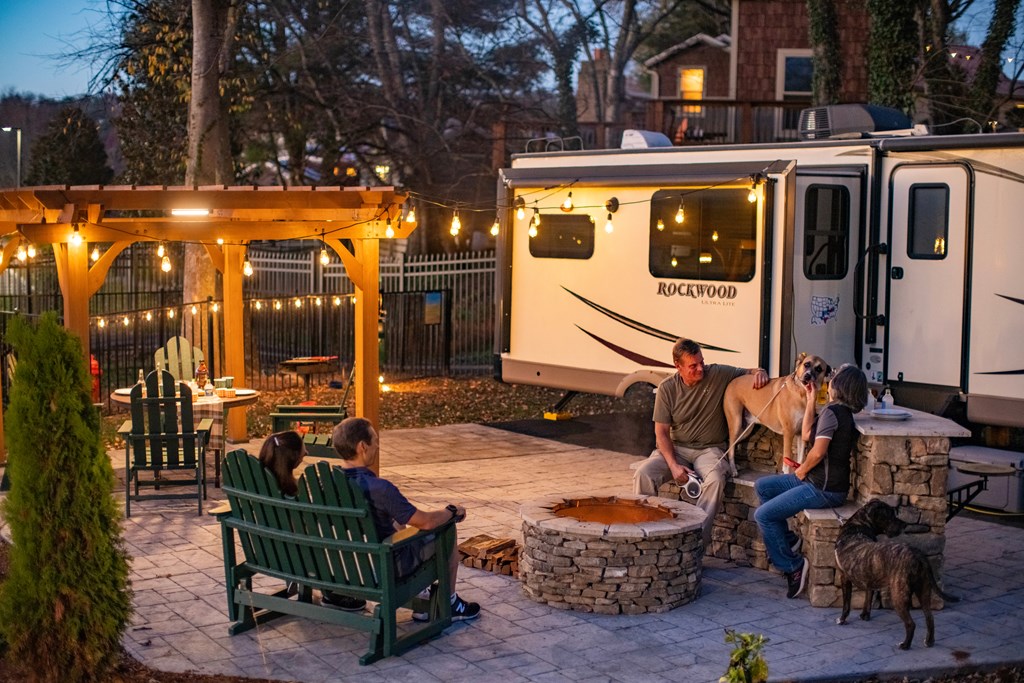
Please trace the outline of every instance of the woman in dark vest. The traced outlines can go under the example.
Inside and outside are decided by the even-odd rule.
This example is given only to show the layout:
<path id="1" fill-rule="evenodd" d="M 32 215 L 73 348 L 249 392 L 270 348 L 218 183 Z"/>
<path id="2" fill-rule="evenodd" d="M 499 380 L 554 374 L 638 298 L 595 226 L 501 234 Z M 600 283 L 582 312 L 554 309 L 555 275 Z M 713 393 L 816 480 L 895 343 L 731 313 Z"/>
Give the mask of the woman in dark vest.
<path id="1" fill-rule="evenodd" d="M 799 553 L 802 541 L 788 526 L 788 519 L 802 510 L 840 506 L 845 502 L 850 486 L 851 457 L 858 438 L 853 415 L 865 407 L 867 394 L 867 379 L 861 370 L 851 365 L 844 365 L 837 370 L 829 385 L 829 403 L 816 415 L 816 397 L 813 383 L 806 384 L 807 400 L 803 421 L 802 438 L 811 445 L 803 463 L 792 473 L 763 477 L 756 482 L 755 489 L 761 503 L 754 514 L 772 564 L 786 575 L 788 587 L 787 598 L 796 598 L 806 587 L 809 564 Z"/>

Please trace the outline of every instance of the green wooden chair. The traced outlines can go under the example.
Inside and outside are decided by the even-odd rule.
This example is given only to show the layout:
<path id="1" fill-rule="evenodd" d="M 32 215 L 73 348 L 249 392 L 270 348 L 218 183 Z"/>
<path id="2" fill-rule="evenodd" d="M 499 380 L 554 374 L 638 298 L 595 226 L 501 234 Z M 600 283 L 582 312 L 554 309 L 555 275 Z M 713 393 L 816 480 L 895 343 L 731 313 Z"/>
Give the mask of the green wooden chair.
<path id="1" fill-rule="evenodd" d="M 205 418 L 196 426 L 193 419 L 192 391 L 187 384 L 176 382 L 169 371 L 154 371 L 145 377 L 145 385 L 137 384 L 132 389 L 130 397 L 131 419 L 123 423 L 119 430 L 125 441 L 125 453 L 126 517 L 130 517 L 133 483 L 135 500 L 148 499 L 171 499 L 197 497 L 198 514 L 202 514 L 202 502 L 205 497 L 205 451 L 213 421 Z M 195 493 L 167 493 L 140 495 L 140 487 L 151 487 L 155 490 L 195 485 Z M 191 477 L 164 478 L 163 474 L 176 471 L 189 472 Z M 147 472 L 152 473 L 153 479 L 143 479 L 141 475 Z"/>
<path id="2" fill-rule="evenodd" d="M 196 367 L 204 358 L 204 352 L 198 347 L 194 347 L 185 337 L 177 336 L 168 340 L 166 344 L 155 352 L 154 357 L 155 369 L 160 370 L 166 370 L 173 376 L 175 380 L 188 382 L 194 380 L 194 371 Z"/>
<path id="3" fill-rule="evenodd" d="M 257 458 L 239 449 L 225 456 L 223 489 L 231 509 L 216 513 L 221 523 L 229 619 L 235 621 L 228 629 L 232 636 L 287 613 L 369 632 L 370 646 L 359 662 L 365 665 L 387 656 L 396 655 L 441 632 L 451 624 L 449 557 L 455 542 L 454 520 L 428 533 L 435 536 L 435 554 L 409 576 L 398 577 L 394 560 L 401 547 L 429 535 L 411 528 L 383 539 L 378 538 L 370 507 L 359 487 L 351 484 L 343 471 L 322 461 L 306 468 L 299 482 L 298 498 L 289 500 L 281 494 L 273 476 L 261 467 Z M 344 594 L 378 603 L 371 614 L 340 611 L 312 603 L 312 588 Z M 290 599 L 283 588 L 271 593 L 254 589 L 252 578 L 259 573 L 303 586 L 296 599 Z M 399 634 L 396 611 L 404 605 L 427 612 L 428 622 L 404 624 Z M 437 586 L 428 602 L 416 596 L 436 581 Z M 236 535 L 244 559 L 236 560 Z"/>

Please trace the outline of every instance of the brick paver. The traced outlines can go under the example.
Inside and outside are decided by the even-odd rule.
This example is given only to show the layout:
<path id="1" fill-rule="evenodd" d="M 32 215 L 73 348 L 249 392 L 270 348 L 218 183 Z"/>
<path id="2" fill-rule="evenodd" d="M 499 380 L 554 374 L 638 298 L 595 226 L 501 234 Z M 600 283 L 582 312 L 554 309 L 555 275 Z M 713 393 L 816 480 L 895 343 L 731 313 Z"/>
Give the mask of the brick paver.
<path id="1" fill-rule="evenodd" d="M 126 648 L 145 664 L 159 669 L 254 676 L 311 683 L 335 681 L 472 681 L 500 679 L 502 683 L 580 681 L 717 681 L 727 667 L 730 649 L 723 640 L 724 629 L 764 634 L 769 640 L 766 651 L 772 681 L 817 681 L 870 675 L 915 676 L 967 667 L 1024 661 L 1021 639 L 1024 624 L 1024 530 L 958 517 L 949 523 L 943 579 L 945 588 L 964 599 L 936 613 L 936 646 L 923 648 L 923 615 L 912 612 L 919 629 L 910 652 L 897 650 L 903 626 L 892 610 L 875 610 L 872 621 L 835 625 L 838 610 L 811 608 L 805 599 L 785 600 L 782 576 L 705 557 L 701 597 L 664 615 L 606 616 L 558 610 L 526 600 L 516 579 L 462 567 L 458 587 L 461 596 L 481 603 L 484 612 L 478 621 L 453 625 L 444 635 L 402 656 L 361 668 L 356 659 L 366 649 L 367 636 L 340 627 L 287 617 L 234 637 L 227 636 L 219 526 L 210 516 L 196 517 L 188 503 L 153 501 L 133 505 L 133 517 L 125 522 L 125 537 L 132 556 L 136 613 L 125 637 Z M 458 530 L 462 538 L 481 533 L 520 539 L 519 504 L 558 493 L 567 497 L 630 492 L 632 455 L 563 444 L 476 425 L 454 425 L 435 428 L 385 431 L 382 435 L 382 474 L 393 480 L 419 507 L 436 508 L 453 501 L 465 504 L 469 514 Z M 211 506 L 220 493 L 211 488 Z M 257 453 L 258 441 L 245 446 Z"/>

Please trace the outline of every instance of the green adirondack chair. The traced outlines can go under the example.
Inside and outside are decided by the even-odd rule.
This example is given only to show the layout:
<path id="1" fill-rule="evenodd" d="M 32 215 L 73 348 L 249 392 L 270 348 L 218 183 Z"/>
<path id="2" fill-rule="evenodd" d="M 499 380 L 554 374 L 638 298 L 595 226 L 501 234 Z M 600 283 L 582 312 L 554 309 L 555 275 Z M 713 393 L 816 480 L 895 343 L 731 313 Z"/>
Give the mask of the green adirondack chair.
<path id="1" fill-rule="evenodd" d="M 185 337 L 177 336 L 168 340 L 166 344 L 155 352 L 154 357 L 155 369 L 160 370 L 166 370 L 178 381 L 190 381 L 194 379 L 194 371 L 196 367 L 204 358 L 204 352 L 198 347 L 194 347 Z"/>
<path id="2" fill-rule="evenodd" d="M 300 479 L 297 499 L 284 498 L 273 476 L 260 465 L 257 458 L 239 449 L 225 456 L 223 489 L 231 508 L 217 513 L 221 524 L 229 619 L 235 622 L 228 630 L 232 636 L 287 613 L 369 632 L 370 646 L 359 662 L 364 665 L 404 651 L 442 632 L 451 624 L 450 581 L 447 564 L 455 541 L 454 521 L 429 532 L 435 536 L 435 555 L 407 577 L 397 577 L 394 558 L 400 548 L 428 534 L 411 528 L 382 539 L 378 538 L 368 503 L 358 486 L 351 485 L 343 471 L 322 461 L 308 467 Z M 312 603 L 313 587 L 379 603 L 371 614 L 344 612 Z M 259 573 L 304 586 L 296 599 L 289 599 L 287 591 L 263 592 L 253 587 L 253 577 Z M 396 611 L 404 605 L 428 612 L 430 621 L 404 623 L 399 634 Z M 416 596 L 435 581 L 438 585 L 428 603 Z M 244 559 L 236 560 L 236 535 Z"/>
<path id="3" fill-rule="evenodd" d="M 135 500 L 148 499 L 175 499 L 197 497 L 198 514 L 202 514 L 202 502 L 205 497 L 205 450 L 212 427 L 212 419 L 204 419 L 197 426 L 193 419 L 192 391 L 187 384 L 177 382 L 168 371 L 154 371 L 145 377 L 145 396 L 141 383 L 133 386 L 130 397 L 131 419 L 123 423 L 119 430 L 125 441 L 126 491 L 125 512 L 130 517 L 133 483 Z M 158 489 L 195 486 L 195 493 L 167 493 L 140 495 L 140 487 L 150 487 Z M 177 471 L 189 472 L 191 476 L 186 477 L 164 478 L 164 474 Z M 147 472 L 152 473 L 153 479 L 143 479 L 141 475 Z"/>

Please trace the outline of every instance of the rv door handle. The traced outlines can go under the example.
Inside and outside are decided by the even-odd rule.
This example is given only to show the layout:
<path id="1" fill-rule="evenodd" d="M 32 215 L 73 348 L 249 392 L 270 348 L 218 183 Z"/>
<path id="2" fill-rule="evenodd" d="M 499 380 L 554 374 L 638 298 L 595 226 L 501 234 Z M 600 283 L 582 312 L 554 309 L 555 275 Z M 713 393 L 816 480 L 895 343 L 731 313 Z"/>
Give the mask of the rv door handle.
<path id="1" fill-rule="evenodd" d="M 891 270 L 891 279 L 896 280 L 903 279 L 904 272 L 902 267 L 893 267 Z"/>

